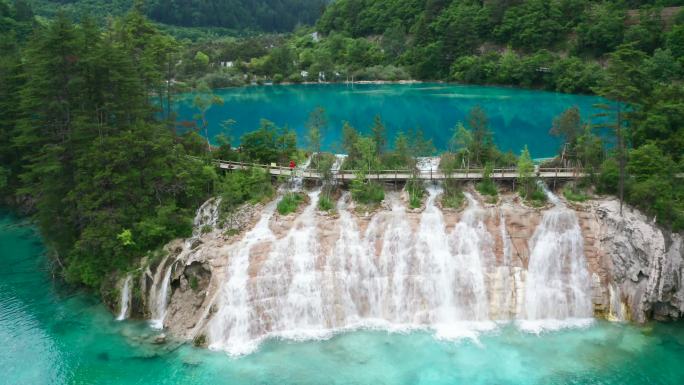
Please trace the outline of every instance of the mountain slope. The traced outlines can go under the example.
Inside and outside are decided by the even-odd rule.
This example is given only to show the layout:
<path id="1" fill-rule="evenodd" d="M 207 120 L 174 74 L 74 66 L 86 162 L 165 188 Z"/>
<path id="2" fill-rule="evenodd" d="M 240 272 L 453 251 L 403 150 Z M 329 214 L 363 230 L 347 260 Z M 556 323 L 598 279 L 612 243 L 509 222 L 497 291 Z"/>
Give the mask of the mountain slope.
<path id="1" fill-rule="evenodd" d="M 165 24 L 188 27 L 218 27 L 241 31 L 248 30 L 270 32 L 284 32 L 293 30 L 298 24 L 314 24 L 325 8 L 325 0 L 157 0 L 147 0 L 144 6 L 146 12 L 153 20 Z M 119 15 L 125 12 L 133 6 L 135 0 L 26 0 L 32 5 L 38 14 L 50 17 L 60 10 L 78 16 L 87 13 L 100 18 Z"/>

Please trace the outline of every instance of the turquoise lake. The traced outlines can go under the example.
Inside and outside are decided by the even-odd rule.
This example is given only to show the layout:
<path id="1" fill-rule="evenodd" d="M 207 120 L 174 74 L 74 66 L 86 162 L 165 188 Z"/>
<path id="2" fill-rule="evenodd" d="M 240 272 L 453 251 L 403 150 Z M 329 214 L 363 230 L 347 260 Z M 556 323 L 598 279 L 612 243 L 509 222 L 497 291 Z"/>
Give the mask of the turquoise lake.
<path id="1" fill-rule="evenodd" d="M 256 353 L 234 360 L 224 354 L 176 344 L 158 348 L 140 340 L 155 334 L 144 322 L 117 322 L 95 297 L 67 289 L 53 282 L 47 269 L 43 245 L 34 229 L 0 212 L 0 259 L 5 263 L 0 278 L 0 385 L 84 384 L 158 384 L 281 385 L 338 384 L 353 385 L 558 384 L 684 384 L 684 324 L 654 324 L 643 327 L 597 322 L 592 327 L 535 335 L 521 332 L 512 325 L 503 325 L 493 332 L 481 335 L 477 341 L 439 342 L 429 333 L 390 334 L 382 331 L 360 331 L 341 334 L 329 340 L 305 342 L 268 341 Z"/>
<path id="2" fill-rule="evenodd" d="M 305 144 L 305 124 L 311 111 L 320 106 L 327 111 L 329 126 L 324 135 L 326 149 L 338 152 L 341 128 L 345 120 L 364 133 L 368 131 L 376 115 L 380 115 L 387 126 L 388 137 L 393 138 L 397 132 L 415 128 L 421 128 L 427 138 L 432 138 L 438 149 L 445 149 L 454 126 L 459 122 L 465 122 L 471 108 L 479 104 L 487 113 L 498 145 L 504 151 L 512 150 L 517 153 L 527 144 L 534 158 L 554 156 L 560 145 L 560 140 L 549 135 L 553 119 L 569 107 L 577 106 L 588 121 L 595 112 L 593 105 L 604 101 L 600 97 L 576 95 L 510 88 L 428 83 L 413 84 L 359 84 L 355 85 L 335 84 L 264 86 L 216 90 L 216 94 L 224 99 L 225 105 L 213 107 L 208 114 L 210 133 L 212 137 L 221 132 L 221 123 L 229 119 L 236 121 L 231 134 L 237 140 L 243 133 L 255 130 L 262 118 L 270 120 L 281 126 L 286 125 L 297 130 L 301 144 Z M 193 94 L 184 94 L 175 106 L 181 120 L 192 120 L 196 112 L 192 106 Z"/>

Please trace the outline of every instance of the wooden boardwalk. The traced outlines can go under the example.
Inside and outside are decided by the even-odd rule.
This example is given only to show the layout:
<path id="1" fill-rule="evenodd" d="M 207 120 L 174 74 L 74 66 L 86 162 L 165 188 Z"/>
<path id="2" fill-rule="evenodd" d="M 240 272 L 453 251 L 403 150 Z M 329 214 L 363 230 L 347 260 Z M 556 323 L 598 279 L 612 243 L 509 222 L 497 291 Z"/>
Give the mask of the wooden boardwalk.
<path id="1" fill-rule="evenodd" d="M 388 170 L 374 171 L 366 174 L 366 179 L 390 182 L 397 182 L 411 180 L 415 175 L 418 179 L 439 181 L 447 179 L 467 181 L 475 181 L 483 179 L 483 169 L 461 169 L 454 171 L 448 175 L 441 171 L 431 170 L 425 170 L 414 172 L 410 170 Z M 254 168 L 260 168 L 266 170 L 275 177 L 297 177 L 309 180 L 318 180 L 323 179 L 323 175 L 316 170 L 308 169 L 297 169 L 291 170 L 290 168 L 270 165 L 264 165 L 252 163 L 223 161 L 214 161 L 218 168 L 225 170 L 240 170 Z M 587 176 L 582 170 L 562 168 L 536 168 L 534 174 L 539 178 L 547 180 L 570 180 Z M 503 169 L 494 169 L 490 176 L 494 181 L 512 181 L 520 177 L 515 168 L 505 168 Z M 354 180 L 359 172 L 351 170 L 332 171 L 332 178 L 339 182 L 344 182 Z"/>

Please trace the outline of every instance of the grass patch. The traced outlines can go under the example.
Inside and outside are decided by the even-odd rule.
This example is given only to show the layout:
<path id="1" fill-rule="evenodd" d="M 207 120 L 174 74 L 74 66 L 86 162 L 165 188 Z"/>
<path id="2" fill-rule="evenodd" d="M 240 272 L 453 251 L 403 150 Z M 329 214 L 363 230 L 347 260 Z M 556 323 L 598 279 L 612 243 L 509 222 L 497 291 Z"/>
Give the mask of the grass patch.
<path id="1" fill-rule="evenodd" d="M 462 207 L 465 201 L 465 196 L 460 189 L 451 189 L 444 192 L 442 196 L 442 206 L 445 208 L 458 209 Z"/>
<path id="2" fill-rule="evenodd" d="M 578 202 L 583 202 L 587 201 L 588 197 L 588 196 L 581 191 L 577 189 L 571 188 L 567 188 L 563 190 L 563 194 L 565 198 L 569 201 Z"/>
<path id="3" fill-rule="evenodd" d="M 548 198 L 544 192 L 541 188 L 534 188 L 527 193 L 523 188 L 519 192 L 520 196 L 524 199 L 527 204 L 534 207 L 541 207 L 547 204 Z"/>
<path id="4" fill-rule="evenodd" d="M 299 193 L 288 193 L 281 199 L 277 206 L 277 210 L 280 215 L 287 215 L 296 211 L 299 206 L 304 200 L 304 196 Z"/>
<path id="5" fill-rule="evenodd" d="M 491 180 L 491 175 L 493 168 L 492 164 L 487 164 L 484 169 L 482 181 L 475 185 L 477 191 L 483 196 L 488 197 L 487 202 L 490 203 L 495 203 L 498 199 L 498 190 L 496 185 L 492 179 Z"/>
<path id="6" fill-rule="evenodd" d="M 325 196 L 321 196 L 318 202 L 318 208 L 320 211 L 324 211 L 328 212 L 333 210 L 334 208 L 334 204 L 331 198 L 327 196 L 323 195 Z"/>
<path id="7" fill-rule="evenodd" d="M 224 232 L 225 235 L 228 236 L 234 236 L 238 234 L 239 234 L 240 231 L 237 229 L 235 229 L 231 228 Z"/>
<path id="8" fill-rule="evenodd" d="M 189 285 L 193 291 L 197 291 L 199 285 L 198 280 L 196 276 L 192 276 L 189 282 Z"/>
<path id="9" fill-rule="evenodd" d="M 496 198 L 498 197 L 498 190 L 495 183 L 490 179 L 485 179 L 476 185 L 476 190 L 482 195 L 491 197 Z"/>
<path id="10" fill-rule="evenodd" d="M 351 185 L 352 197 L 355 202 L 367 205 L 379 204 L 383 201 L 385 196 L 383 187 L 379 184 L 374 182 L 361 180 L 358 178 L 353 181 Z"/>
<path id="11" fill-rule="evenodd" d="M 422 201 L 426 191 L 424 186 L 421 182 L 416 179 L 410 179 L 406 185 L 406 189 L 409 194 L 409 204 L 410 208 L 414 209 L 422 207 Z"/>

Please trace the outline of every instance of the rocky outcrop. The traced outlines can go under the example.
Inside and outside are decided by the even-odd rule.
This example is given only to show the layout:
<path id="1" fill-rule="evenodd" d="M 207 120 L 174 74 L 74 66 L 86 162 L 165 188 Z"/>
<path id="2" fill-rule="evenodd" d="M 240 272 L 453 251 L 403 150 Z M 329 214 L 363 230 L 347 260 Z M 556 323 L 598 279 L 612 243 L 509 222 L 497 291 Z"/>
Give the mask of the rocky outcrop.
<path id="1" fill-rule="evenodd" d="M 621 216 L 618 200 L 604 200 L 591 203 L 600 226 L 596 235 L 598 239 L 600 251 L 608 258 L 604 262 L 608 275 L 605 287 L 614 291 L 621 308 L 625 309 L 624 318 L 638 322 L 643 322 L 650 319 L 665 320 L 680 318 L 684 312 L 684 284 L 682 275 L 683 269 L 684 248 L 681 234 L 672 234 L 662 229 L 651 220 L 636 210 L 625 206 Z M 618 315 L 622 309 L 616 309 L 615 303 L 611 312 Z"/>

